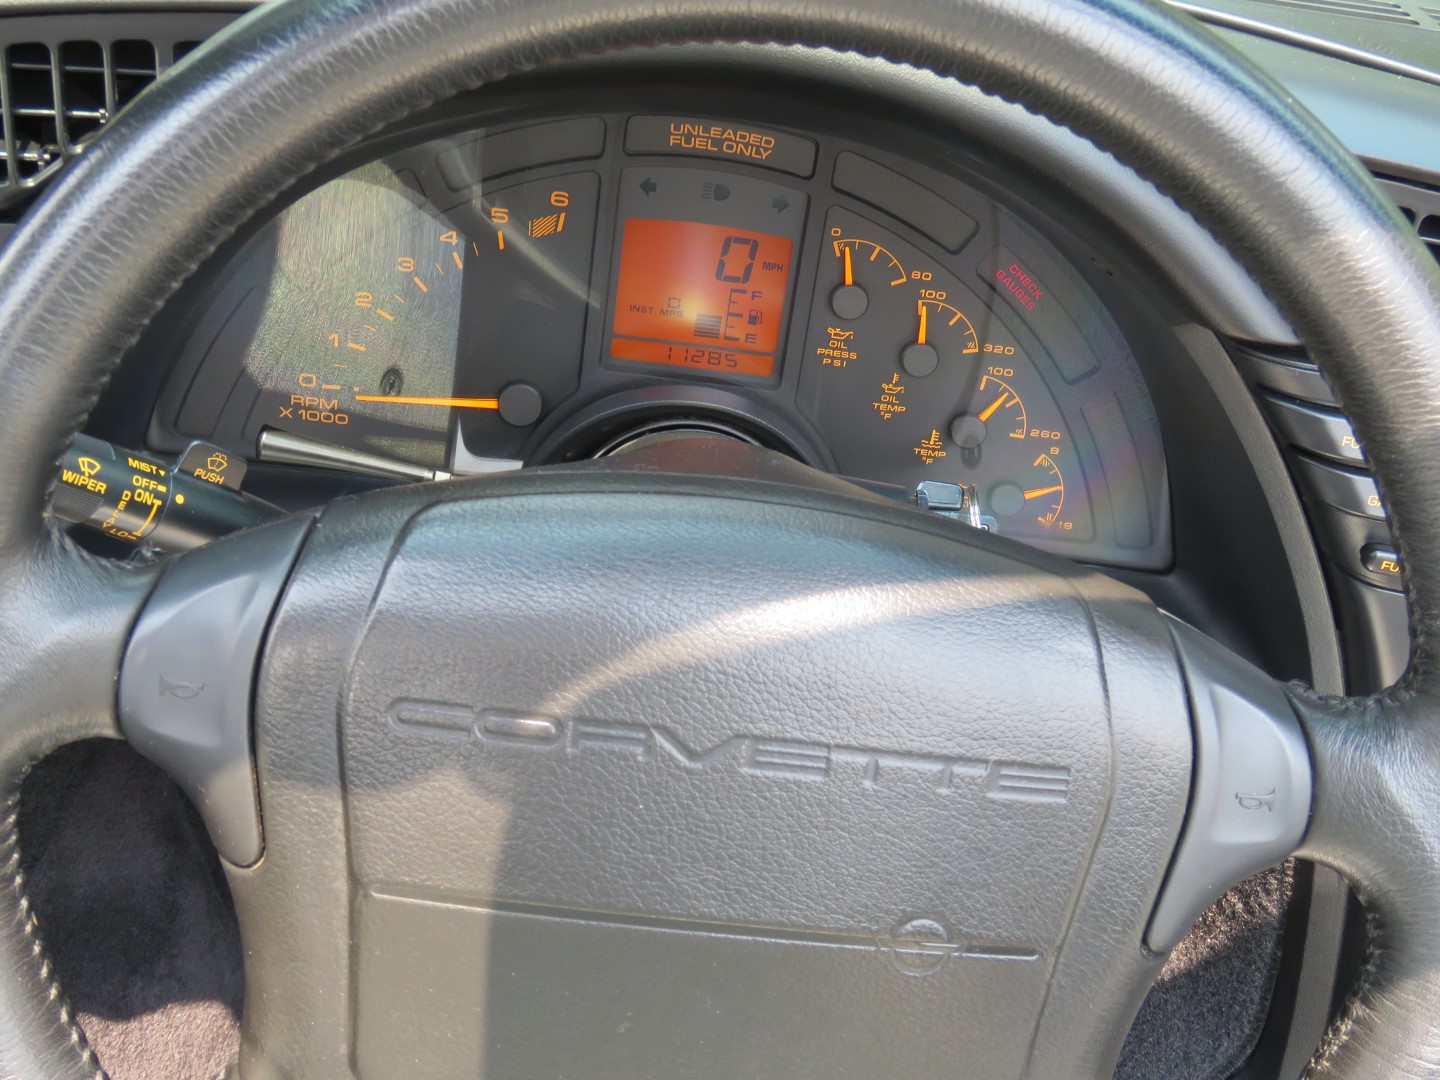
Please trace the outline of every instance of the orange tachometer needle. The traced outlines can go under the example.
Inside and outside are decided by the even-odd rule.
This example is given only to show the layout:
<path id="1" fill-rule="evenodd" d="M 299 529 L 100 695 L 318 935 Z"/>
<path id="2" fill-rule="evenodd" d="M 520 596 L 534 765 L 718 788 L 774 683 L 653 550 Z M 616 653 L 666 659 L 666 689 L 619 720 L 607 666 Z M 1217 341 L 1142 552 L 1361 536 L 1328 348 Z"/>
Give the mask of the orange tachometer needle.
<path id="1" fill-rule="evenodd" d="M 359 402 L 370 402 L 490 410 L 498 410 L 500 401 L 496 398 L 479 398 L 361 395 L 356 395 L 355 400 Z"/>
<path id="2" fill-rule="evenodd" d="M 852 255 L 849 247 L 843 247 L 844 271 L 844 286 L 850 286 L 854 285 L 853 274 Z"/>
<path id="3" fill-rule="evenodd" d="M 998 399 L 979 414 L 978 419 L 982 422 L 986 422 L 1006 401 L 1009 396 L 1008 393 L 1002 393 Z"/>
<path id="4" fill-rule="evenodd" d="M 919 310 L 919 328 L 917 340 L 917 344 L 923 345 L 926 344 L 928 321 L 927 310 L 923 301 L 918 304 Z"/>
<path id="5" fill-rule="evenodd" d="M 1054 486 L 1038 489 L 1031 489 L 1024 492 L 1023 496 L 1026 501 L 1063 490 L 1061 485 Z"/>

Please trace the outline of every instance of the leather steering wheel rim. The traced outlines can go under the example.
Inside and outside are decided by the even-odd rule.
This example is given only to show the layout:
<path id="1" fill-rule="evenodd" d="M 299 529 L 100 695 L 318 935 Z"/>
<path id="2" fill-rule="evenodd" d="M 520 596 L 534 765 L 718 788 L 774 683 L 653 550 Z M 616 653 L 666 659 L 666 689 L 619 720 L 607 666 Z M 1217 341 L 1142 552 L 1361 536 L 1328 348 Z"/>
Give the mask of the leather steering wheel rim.
<path id="1" fill-rule="evenodd" d="M 370 133 L 442 98 L 534 68 L 613 49 L 716 39 L 850 49 L 967 81 L 1056 120 L 1132 167 L 1193 213 L 1265 287 L 1331 377 L 1375 465 L 1405 565 L 1416 648 L 1402 683 L 1371 699 L 1325 700 L 1294 690 L 1314 756 L 1317 799 L 1303 854 L 1338 867 L 1370 908 L 1372 944 L 1363 987 L 1310 1069 L 1340 1076 L 1435 1075 L 1440 1060 L 1440 829 L 1437 634 L 1440 624 L 1440 422 L 1440 273 L 1354 159 L 1261 75 L 1182 18 L 1139 0 L 911 0 L 878 6 L 865 0 L 671 0 L 654 6 L 604 0 L 493 3 L 482 0 L 279 0 L 227 29 L 140 101 L 35 209 L 0 261 L 0 374 L 5 486 L 0 487 L 0 595 L 9 615 L 0 631 L 0 779 L 7 796 L 2 889 L 14 915 L 0 923 L 0 1074 L 21 1078 L 102 1075 L 56 985 L 25 897 L 14 824 L 19 782 L 33 761 L 66 740 L 115 733 L 114 681 L 131 614 L 155 578 L 154 571 L 115 567 L 80 554 L 45 522 L 44 508 L 62 450 L 82 423 L 110 372 L 162 304 L 217 246 L 286 187 Z"/>

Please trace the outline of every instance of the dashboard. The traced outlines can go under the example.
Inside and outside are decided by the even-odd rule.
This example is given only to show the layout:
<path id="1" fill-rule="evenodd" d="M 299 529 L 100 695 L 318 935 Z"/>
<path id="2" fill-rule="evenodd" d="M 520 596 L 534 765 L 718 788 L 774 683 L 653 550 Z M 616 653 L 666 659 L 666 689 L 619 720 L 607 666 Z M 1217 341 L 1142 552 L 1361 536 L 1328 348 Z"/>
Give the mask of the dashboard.
<path id="1" fill-rule="evenodd" d="M 196 439 L 251 458 L 263 432 L 282 432 L 457 475 L 599 458 L 678 432 L 714 434 L 767 447 L 901 501 L 923 490 L 961 496 L 972 524 L 1059 554 L 1104 565 L 1156 571 L 1172 560 L 1167 471 L 1158 418 L 1132 347 L 1086 279 L 1044 236 L 992 194 L 926 165 L 828 131 L 753 123 L 743 117 L 653 110 L 570 114 L 444 134 L 327 178 L 264 222 L 221 261 L 169 322 L 174 365 L 157 394 L 146 441 L 153 450 L 177 452 Z"/>

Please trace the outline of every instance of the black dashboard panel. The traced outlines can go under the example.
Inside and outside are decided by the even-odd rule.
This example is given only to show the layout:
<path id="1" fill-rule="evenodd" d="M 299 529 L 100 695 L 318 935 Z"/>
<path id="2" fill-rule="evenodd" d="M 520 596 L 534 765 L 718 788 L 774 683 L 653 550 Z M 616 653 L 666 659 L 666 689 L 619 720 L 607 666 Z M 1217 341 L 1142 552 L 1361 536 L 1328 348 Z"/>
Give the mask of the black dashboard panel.
<path id="1" fill-rule="evenodd" d="M 320 185 L 266 222 L 185 307 L 173 373 L 160 391 L 148 439 L 155 450 L 175 450 L 196 437 L 251 456 L 262 428 L 273 427 L 462 474 L 596 457 L 664 431 L 702 429 L 756 442 L 903 500 L 926 480 L 972 492 L 982 526 L 1072 558 L 1140 569 L 1161 569 L 1171 561 L 1167 477 L 1157 418 L 1129 343 L 1085 280 L 1042 235 L 991 195 L 923 165 L 832 134 L 723 117 L 645 112 L 566 116 L 446 136 L 395 152 Z"/>

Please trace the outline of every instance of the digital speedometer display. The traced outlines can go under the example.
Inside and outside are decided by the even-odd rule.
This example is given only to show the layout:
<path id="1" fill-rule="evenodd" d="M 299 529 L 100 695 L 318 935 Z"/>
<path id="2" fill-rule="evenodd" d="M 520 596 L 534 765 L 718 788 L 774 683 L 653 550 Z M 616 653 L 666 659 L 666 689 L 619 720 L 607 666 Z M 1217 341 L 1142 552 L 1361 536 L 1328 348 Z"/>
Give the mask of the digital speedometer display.
<path id="1" fill-rule="evenodd" d="M 637 218 L 625 222 L 615 302 L 611 354 L 615 359 L 697 369 L 714 374 L 735 374 L 769 378 L 774 372 L 792 263 L 793 243 L 786 237 L 699 222 Z"/>

